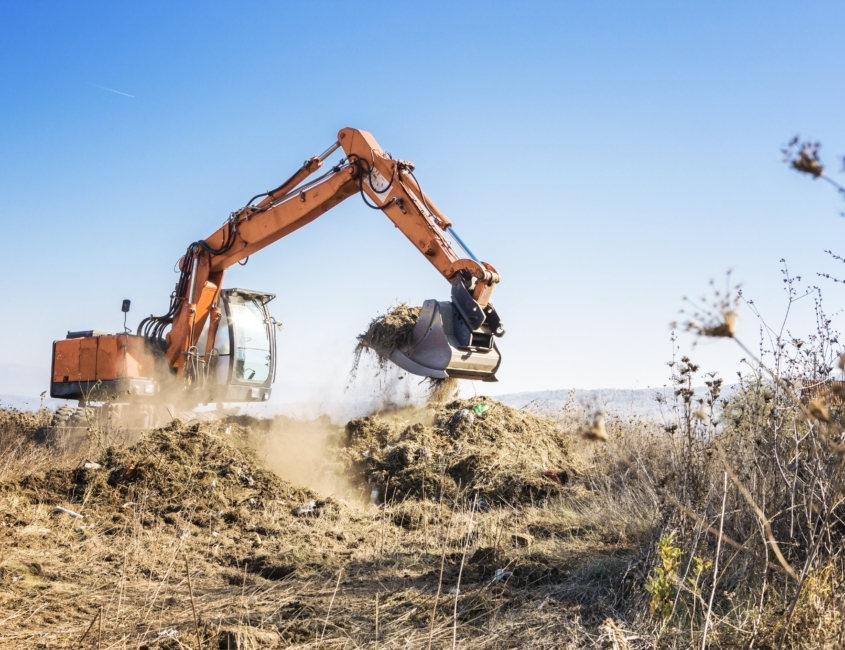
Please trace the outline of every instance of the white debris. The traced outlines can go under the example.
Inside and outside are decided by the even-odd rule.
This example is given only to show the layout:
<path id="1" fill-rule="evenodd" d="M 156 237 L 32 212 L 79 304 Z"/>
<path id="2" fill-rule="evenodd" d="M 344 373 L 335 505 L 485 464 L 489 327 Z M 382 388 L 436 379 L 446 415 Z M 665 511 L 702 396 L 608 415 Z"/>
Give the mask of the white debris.
<path id="1" fill-rule="evenodd" d="M 511 571 L 507 571 L 503 569 L 496 569 L 493 578 L 492 582 L 497 582 L 505 579 L 511 576 L 514 573 Z"/>
<path id="2" fill-rule="evenodd" d="M 301 505 L 295 509 L 294 514 L 300 516 L 313 513 L 316 508 L 316 502 L 312 500 Z"/>
<path id="3" fill-rule="evenodd" d="M 62 507 L 57 505 L 54 509 L 54 513 L 59 513 L 66 514 L 72 517 L 81 519 L 84 518 L 84 515 L 78 513 Z"/>

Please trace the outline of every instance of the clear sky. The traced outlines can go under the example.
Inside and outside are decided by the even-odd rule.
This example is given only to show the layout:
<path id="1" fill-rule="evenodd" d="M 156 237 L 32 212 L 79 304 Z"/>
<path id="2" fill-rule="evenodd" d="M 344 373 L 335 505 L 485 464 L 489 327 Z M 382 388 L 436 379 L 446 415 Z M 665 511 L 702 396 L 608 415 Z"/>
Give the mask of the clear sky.
<path id="1" fill-rule="evenodd" d="M 172 269 L 188 243 L 208 235 L 249 198 L 288 177 L 304 160 L 328 147 L 344 125 L 369 130 L 392 155 L 415 162 L 419 180 L 473 250 L 502 273 L 493 299 L 508 329 L 496 392 L 573 387 L 646 387 L 665 383 L 670 329 L 685 294 L 699 294 L 728 268 L 773 321 L 784 312 L 779 259 L 812 282 L 816 271 L 839 271 L 822 253 L 842 240 L 841 203 L 829 189 L 791 172 L 779 160 L 779 147 L 796 132 L 822 140 L 823 154 L 836 169 L 835 153 L 845 153 L 841 68 L 845 5 L 839 2 L 486 2 L 5 2 L 0 5 L 0 218 L 3 234 L 0 363 L 45 368 L 45 387 L 51 342 L 70 329 L 121 329 L 120 300 L 132 298 L 131 327 L 144 315 L 165 312 L 176 277 Z M 231 270 L 226 284 L 277 293 L 272 312 L 283 322 L 276 398 L 300 398 L 344 385 L 355 337 L 375 314 L 396 302 L 448 297 L 448 285 L 385 218 L 352 198 L 324 217 Z M 731 376 L 742 353 L 720 341 L 694 351 L 703 366 Z M 842 288 L 824 284 L 830 310 L 842 304 Z M 740 333 L 753 344 L 758 326 L 744 313 Z"/>

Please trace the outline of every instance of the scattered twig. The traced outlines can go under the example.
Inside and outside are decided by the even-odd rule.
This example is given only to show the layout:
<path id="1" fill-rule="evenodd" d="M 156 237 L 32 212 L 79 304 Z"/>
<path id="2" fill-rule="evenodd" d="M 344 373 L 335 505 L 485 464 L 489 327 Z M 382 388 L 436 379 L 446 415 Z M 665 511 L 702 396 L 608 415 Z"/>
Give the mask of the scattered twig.
<path id="1" fill-rule="evenodd" d="M 97 650 L 100 650 L 102 637 L 103 625 L 103 607 L 101 604 L 99 615 L 99 624 L 97 644 Z"/>
<path id="2" fill-rule="evenodd" d="M 453 613 L 453 630 L 452 649 L 455 650 L 457 643 L 457 612 L 460 593 L 460 587 L 463 569 L 465 564 L 466 556 L 470 541 L 477 501 L 477 494 L 474 496 L 471 508 L 470 517 L 467 528 L 467 532 L 457 579 L 455 591 L 455 597 Z"/>
<path id="3" fill-rule="evenodd" d="M 202 650 L 202 641 L 199 624 L 192 585 L 188 554 L 187 555 L 187 550 L 183 551 L 186 569 L 186 573 L 190 599 L 194 621 L 196 635 L 197 637 L 197 649 Z"/>
<path id="4" fill-rule="evenodd" d="M 97 612 L 83 635 L 82 636 L 77 643 L 76 648 L 81 648 L 83 642 L 93 627 L 95 623 L 100 617 L 102 613 L 102 606 Z"/>
<path id="5" fill-rule="evenodd" d="M 705 650 L 707 642 L 707 635 L 711 617 L 713 601 L 715 594 L 718 576 L 723 530 L 727 496 L 727 472 L 725 472 L 723 478 L 723 497 L 720 515 L 720 523 L 719 534 L 714 564 L 713 580 L 713 584 L 708 604 L 702 636 L 702 650 Z"/>
<path id="6" fill-rule="evenodd" d="M 321 633 L 320 638 L 320 643 L 322 643 L 323 639 L 328 623 L 334 601 L 340 584 L 343 573 L 343 569 L 341 568 L 338 573 L 338 575 L 334 591 L 331 598 L 324 623 Z"/>
<path id="7" fill-rule="evenodd" d="M 379 630 L 379 592 L 377 591 L 375 595 L 375 650 L 378 650 Z"/>

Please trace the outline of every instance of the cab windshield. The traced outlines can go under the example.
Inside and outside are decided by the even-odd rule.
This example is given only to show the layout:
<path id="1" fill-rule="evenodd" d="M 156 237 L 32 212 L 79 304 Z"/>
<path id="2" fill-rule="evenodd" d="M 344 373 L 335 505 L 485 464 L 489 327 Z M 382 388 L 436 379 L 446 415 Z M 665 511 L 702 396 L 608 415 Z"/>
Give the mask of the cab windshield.
<path id="1" fill-rule="evenodd" d="M 271 356 L 270 325 L 267 321 L 264 303 L 256 298 L 232 293 L 229 298 L 229 313 L 231 318 L 234 344 L 234 378 L 239 381 L 259 383 L 263 384 L 268 380 L 271 369 Z"/>

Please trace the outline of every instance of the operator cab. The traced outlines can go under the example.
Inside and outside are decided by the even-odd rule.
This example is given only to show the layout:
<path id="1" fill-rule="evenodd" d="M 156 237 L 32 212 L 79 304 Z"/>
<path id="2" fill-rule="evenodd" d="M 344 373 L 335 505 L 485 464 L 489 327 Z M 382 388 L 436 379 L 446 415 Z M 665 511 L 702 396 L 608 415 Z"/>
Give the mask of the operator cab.
<path id="1" fill-rule="evenodd" d="M 275 374 L 276 321 L 270 316 L 267 305 L 276 295 L 254 291 L 235 288 L 221 291 L 219 301 L 221 316 L 208 365 L 207 383 L 208 401 L 223 402 L 261 402 L 269 399 Z M 197 345 L 198 350 L 205 351 L 208 332 L 208 320 Z"/>

